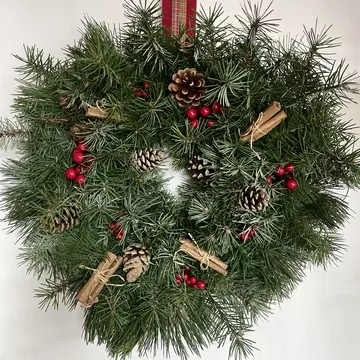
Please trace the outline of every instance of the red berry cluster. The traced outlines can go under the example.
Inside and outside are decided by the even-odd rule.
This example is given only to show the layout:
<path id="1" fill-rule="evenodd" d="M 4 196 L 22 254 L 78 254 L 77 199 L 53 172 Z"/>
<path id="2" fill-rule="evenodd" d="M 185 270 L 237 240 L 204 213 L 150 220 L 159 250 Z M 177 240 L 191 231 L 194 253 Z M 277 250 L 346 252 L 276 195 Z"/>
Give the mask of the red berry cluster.
<path id="1" fill-rule="evenodd" d="M 66 179 L 71 180 L 75 180 L 76 183 L 81 186 L 84 186 L 86 182 L 86 177 L 85 173 L 89 170 L 90 163 L 93 161 L 93 157 L 85 158 L 85 153 L 88 149 L 86 144 L 82 142 L 78 142 L 72 152 L 72 158 L 74 163 L 79 164 L 71 168 L 66 169 L 65 174 Z"/>
<path id="2" fill-rule="evenodd" d="M 256 235 L 255 230 L 251 228 L 250 230 L 247 230 L 241 233 L 240 236 L 241 240 L 246 241 L 250 240 L 252 237 Z"/>
<path id="3" fill-rule="evenodd" d="M 146 98 L 148 95 L 146 91 L 144 91 L 150 88 L 150 82 L 144 81 L 142 85 L 138 87 L 135 88 L 135 95 L 140 98 Z"/>
<path id="4" fill-rule="evenodd" d="M 206 286 L 206 282 L 203 280 L 199 280 L 194 276 L 192 275 L 190 271 L 190 267 L 186 267 L 185 266 L 183 275 L 179 274 L 176 275 L 176 284 L 179 285 L 184 281 L 186 285 L 190 286 L 195 289 L 205 290 Z"/>
<path id="5" fill-rule="evenodd" d="M 285 184 L 284 182 L 286 188 L 293 191 L 297 189 L 298 185 L 297 181 L 294 177 L 294 173 L 295 167 L 293 163 L 288 163 L 284 166 L 278 165 L 275 170 L 274 173 L 275 179 L 280 180 L 286 179 L 285 180 Z M 270 186 L 272 184 L 274 179 L 270 176 L 266 176 L 266 180 Z"/>
<path id="6" fill-rule="evenodd" d="M 119 241 L 122 239 L 125 233 L 125 230 L 121 228 L 123 227 L 115 221 L 114 221 L 109 224 L 110 231 L 111 229 L 116 236 L 116 240 Z M 121 213 L 119 217 L 121 217 L 125 214 Z"/>
<path id="7" fill-rule="evenodd" d="M 221 106 L 219 102 L 215 102 L 217 103 L 212 104 L 211 108 L 208 106 L 201 106 L 198 111 L 195 107 L 190 107 L 186 112 L 186 116 L 190 121 L 190 125 L 193 129 L 198 127 L 200 123 L 198 119 L 200 115 L 200 117 L 205 118 L 209 117 L 212 114 L 210 113 L 221 114 L 222 110 Z M 207 119 L 206 122 L 206 127 L 210 128 L 215 126 L 215 119 Z"/>

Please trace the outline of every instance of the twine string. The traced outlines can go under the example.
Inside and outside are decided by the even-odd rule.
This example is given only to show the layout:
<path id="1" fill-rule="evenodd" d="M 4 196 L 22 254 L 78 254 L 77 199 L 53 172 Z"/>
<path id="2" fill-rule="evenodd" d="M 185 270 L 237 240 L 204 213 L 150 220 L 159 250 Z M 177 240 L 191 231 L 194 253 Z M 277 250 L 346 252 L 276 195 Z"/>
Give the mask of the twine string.
<path id="1" fill-rule="evenodd" d="M 112 271 L 113 270 L 117 267 L 117 262 L 115 262 L 113 267 L 110 268 L 106 270 L 102 269 L 97 269 L 91 268 L 80 264 L 80 268 L 88 270 L 93 272 L 96 275 L 94 276 L 95 288 L 99 283 L 103 283 L 107 286 L 120 287 L 126 285 L 124 284 L 119 284 L 107 283 L 107 282 L 110 278 L 115 277 L 120 279 L 124 282 L 126 281 L 125 280 L 121 275 L 117 274 L 110 275 L 106 275 L 107 273 Z"/>
<path id="2" fill-rule="evenodd" d="M 212 255 L 210 252 L 206 252 L 201 249 L 196 241 L 192 235 L 193 234 L 188 233 L 188 235 L 195 245 L 196 245 L 198 252 L 202 257 L 202 258 L 200 261 L 200 266 L 201 270 L 207 270 L 209 267 L 210 259 Z M 206 266 L 205 264 L 206 262 Z"/>
<path id="3" fill-rule="evenodd" d="M 263 161 L 263 160 L 259 154 L 253 149 L 254 136 L 256 132 L 260 132 L 262 134 L 266 134 L 266 132 L 263 132 L 261 129 L 262 122 L 264 113 L 262 112 L 261 111 L 257 119 L 250 125 L 248 129 L 243 136 L 244 137 L 246 137 L 250 135 L 250 146 L 251 150 L 255 153 L 256 157 L 259 161 Z"/>
<path id="4" fill-rule="evenodd" d="M 196 246 L 198 252 L 202 257 L 200 261 L 200 269 L 204 271 L 208 269 L 209 267 L 210 259 L 212 256 L 212 254 L 207 252 L 206 252 L 200 248 L 198 244 L 190 233 L 188 235 L 192 241 Z M 178 253 L 183 251 L 183 249 L 179 248 L 174 254 L 173 260 L 176 262 L 175 260 Z"/>
<path id="5" fill-rule="evenodd" d="M 113 266 L 108 269 L 104 269 L 106 263 L 104 263 L 101 269 L 97 269 L 85 266 L 85 265 L 78 266 L 82 269 L 88 270 L 93 272 L 94 276 L 93 281 L 94 279 L 94 283 L 89 292 L 89 300 L 86 305 L 82 303 L 82 307 L 86 308 L 90 308 L 93 304 L 97 302 L 97 297 L 95 298 L 92 297 L 93 292 L 99 284 L 103 284 L 107 286 L 120 287 L 124 286 L 125 284 L 125 279 L 120 275 L 117 274 L 109 275 L 106 274 L 114 270 L 118 265 L 118 261 L 115 261 Z M 120 278 L 124 283 L 122 284 L 118 284 L 108 283 L 109 278 L 115 278 L 113 277 Z"/>

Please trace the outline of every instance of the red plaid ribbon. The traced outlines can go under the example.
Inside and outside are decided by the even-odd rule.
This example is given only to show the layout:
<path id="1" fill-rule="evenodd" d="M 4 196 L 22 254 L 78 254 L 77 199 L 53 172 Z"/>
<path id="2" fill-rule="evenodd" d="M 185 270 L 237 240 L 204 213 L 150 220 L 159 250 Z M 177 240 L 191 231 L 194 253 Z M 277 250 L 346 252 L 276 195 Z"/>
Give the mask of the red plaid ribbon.
<path id="1" fill-rule="evenodd" d="M 186 26 L 186 34 L 191 37 L 193 37 L 196 23 L 196 0 L 162 0 L 162 23 L 167 32 L 171 32 L 176 35 L 179 34 L 179 28 Z"/>

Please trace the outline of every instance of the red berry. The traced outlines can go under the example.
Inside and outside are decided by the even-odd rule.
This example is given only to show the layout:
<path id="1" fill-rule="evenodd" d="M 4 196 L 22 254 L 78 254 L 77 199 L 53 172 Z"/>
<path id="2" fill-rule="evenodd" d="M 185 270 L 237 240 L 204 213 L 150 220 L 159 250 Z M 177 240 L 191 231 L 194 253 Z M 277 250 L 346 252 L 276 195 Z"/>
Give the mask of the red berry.
<path id="1" fill-rule="evenodd" d="M 285 175 L 285 171 L 284 167 L 283 167 L 279 165 L 278 165 L 275 170 L 275 172 L 274 172 L 276 176 L 281 177 L 283 177 Z"/>
<path id="2" fill-rule="evenodd" d="M 81 142 L 78 142 L 76 145 L 76 149 L 78 149 L 84 152 L 88 151 L 88 147 L 85 143 Z"/>
<path id="3" fill-rule="evenodd" d="M 135 92 L 135 95 L 138 97 L 142 97 L 142 95 L 143 91 L 139 90 Z"/>
<path id="4" fill-rule="evenodd" d="M 295 169 L 295 167 L 293 163 L 288 163 L 284 166 L 285 172 L 289 173 L 293 173 Z"/>
<path id="5" fill-rule="evenodd" d="M 113 229 L 114 234 L 117 235 L 120 231 L 120 229 L 116 227 Z"/>
<path id="6" fill-rule="evenodd" d="M 185 266 L 184 269 L 185 271 L 189 272 L 191 268 L 190 266 Z"/>
<path id="7" fill-rule="evenodd" d="M 241 238 L 243 241 L 247 241 L 251 238 L 250 231 L 246 231 L 246 232 L 241 233 Z"/>
<path id="8" fill-rule="evenodd" d="M 84 169 L 82 168 L 84 167 L 79 165 L 75 167 L 76 174 L 81 174 L 82 173 Z"/>
<path id="9" fill-rule="evenodd" d="M 144 81 L 143 86 L 144 89 L 146 89 L 150 88 L 150 82 L 146 81 Z"/>
<path id="10" fill-rule="evenodd" d="M 206 117 L 210 115 L 211 113 L 211 109 L 207 106 L 202 106 L 199 111 L 199 112 L 202 117 Z"/>
<path id="11" fill-rule="evenodd" d="M 187 285 L 191 285 L 191 283 L 189 279 L 185 281 Z"/>
<path id="12" fill-rule="evenodd" d="M 182 280 L 182 278 L 180 274 L 176 274 L 175 278 L 176 276 L 176 279 L 178 279 Z"/>
<path id="13" fill-rule="evenodd" d="M 110 223 L 109 227 L 112 231 L 113 230 L 116 228 L 116 222 L 114 221 Z"/>
<path id="14" fill-rule="evenodd" d="M 76 181 L 78 185 L 83 186 L 85 185 L 86 181 L 86 176 L 82 174 L 80 174 L 76 176 L 75 181 Z"/>
<path id="15" fill-rule="evenodd" d="M 268 175 L 267 177 L 266 175 L 266 180 L 269 185 L 271 185 L 273 182 L 273 178 L 272 177 Z"/>
<path id="16" fill-rule="evenodd" d="M 122 239 L 125 233 L 124 229 L 123 231 L 122 229 L 121 232 L 120 230 L 116 236 L 116 240 L 118 240 L 118 241 Z"/>
<path id="17" fill-rule="evenodd" d="M 196 118 L 198 114 L 196 109 L 192 107 L 190 107 L 186 112 L 186 114 L 187 118 L 191 120 Z"/>
<path id="18" fill-rule="evenodd" d="M 214 127 L 216 122 L 214 121 L 216 120 L 210 119 L 206 121 L 206 127 L 211 128 L 209 127 Z"/>
<path id="19" fill-rule="evenodd" d="M 293 191 L 297 189 L 298 185 L 296 180 L 292 178 L 293 179 L 287 179 L 285 182 L 285 187 L 288 189 Z"/>
<path id="20" fill-rule="evenodd" d="M 254 234 L 256 234 L 254 229 L 250 229 L 249 232 L 249 236 L 252 237 L 256 235 Z"/>
<path id="21" fill-rule="evenodd" d="M 65 175 L 66 179 L 70 180 L 74 180 L 75 179 L 77 174 L 76 175 L 76 170 L 73 168 L 68 168 L 67 170 L 66 168 Z"/>
<path id="22" fill-rule="evenodd" d="M 222 108 L 220 103 L 218 102 L 217 102 L 213 104 L 212 107 L 212 111 L 215 113 L 221 113 Z"/>
<path id="23" fill-rule="evenodd" d="M 184 273 L 183 279 L 185 280 L 183 281 L 188 281 L 190 276 L 190 274 L 186 273 Z"/>
<path id="24" fill-rule="evenodd" d="M 72 152 L 72 157 L 74 162 L 79 164 L 82 163 L 85 159 L 84 152 L 78 149 L 74 149 Z"/>
<path id="25" fill-rule="evenodd" d="M 190 126 L 190 127 L 194 128 L 198 128 L 199 124 L 199 120 L 197 119 L 193 119 L 192 121 L 191 119 Z"/>
<path id="26" fill-rule="evenodd" d="M 141 96 L 142 98 L 146 98 L 147 97 L 147 93 L 145 91 L 141 91 Z"/>
<path id="27" fill-rule="evenodd" d="M 177 278 L 176 279 L 176 284 L 179 285 L 182 283 L 181 279 Z"/>
<path id="28" fill-rule="evenodd" d="M 292 179 L 294 178 L 293 173 L 289 173 L 285 174 L 285 180 Z"/>
<path id="29" fill-rule="evenodd" d="M 202 290 L 206 288 L 206 282 L 204 280 L 200 280 L 196 282 L 198 283 L 196 284 L 198 288 Z"/>
<path id="30" fill-rule="evenodd" d="M 198 288 L 197 284 L 192 284 L 192 288 L 197 289 L 198 289 Z"/>
<path id="31" fill-rule="evenodd" d="M 194 276 L 193 276 L 189 278 L 190 283 L 192 284 L 196 284 L 197 282 L 197 278 Z"/>

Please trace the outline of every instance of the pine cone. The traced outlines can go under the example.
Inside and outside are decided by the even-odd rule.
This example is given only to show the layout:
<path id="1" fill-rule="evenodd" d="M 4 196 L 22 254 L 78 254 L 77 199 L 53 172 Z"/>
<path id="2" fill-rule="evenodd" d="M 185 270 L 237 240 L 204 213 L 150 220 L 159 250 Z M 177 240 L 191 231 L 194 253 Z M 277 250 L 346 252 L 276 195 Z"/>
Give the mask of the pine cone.
<path id="1" fill-rule="evenodd" d="M 244 209 L 249 210 L 254 212 L 258 212 L 266 208 L 269 202 L 269 194 L 265 189 L 254 186 L 248 186 L 242 190 L 240 195 L 240 199 L 239 201 L 241 205 Z"/>
<path id="2" fill-rule="evenodd" d="M 172 97 L 177 101 L 178 105 L 182 107 L 190 106 L 196 106 L 200 105 L 200 101 L 204 96 L 205 90 L 204 86 L 205 82 L 201 73 L 197 73 L 196 69 L 192 68 L 186 68 L 179 71 L 172 76 L 172 81 L 168 87 L 169 91 L 172 92 Z"/>
<path id="3" fill-rule="evenodd" d="M 212 164 L 207 160 L 198 155 L 194 157 L 190 160 L 189 161 L 189 165 L 188 169 L 192 174 L 192 178 L 199 180 L 203 180 L 206 181 L 210 180 L 211 176 L 212 175 L 214 171 L 212 167 Z"/>
<path id="4" fill-rule="evenodd" d="M 76 107 L 74 105 L 70 105 L 70 101 L 69 100 L 66 96 L 63 95 L 59 97 L 59 104 L 64 111 L 70 115 L 74 115 L 77 111 Z"/>
<path id="5" fill-rule="evenodd" d="M 147 271 L 150 266 L 150 254 L 144 246 L 140 244 L 132 244 L 126 248 L 124 252 L 123 263 L 123 269 L 127 274 L 125 279 L 129 282 L 135 282 L 143 272 Z"/>
<path id="6" fill-rule="evenodd" d="M 93 124 L 90 122 L 85 121 L 81 121 L 74 124 L 70 127 L 69 132 L 72 138 L 75 142 L 83 141 L 85 138 L 93 133 Z"/>
<path id="7" fill-rule="evenodd" d="M 136 151 L 133 156 L 133 159 L 135 166 L 141 170 L 149 170 L 158 166 L 164 158 L 165 156 L 164 152 L 160 150 L 150 148 L 147 148 Z"/>
<path id="8" fill-rule="evenodd" d="M 50 233 L 62 232 L 66 230 L 70 229 L 78 225 L 79 221 L 78 217 L 82 207 L 80 202 L 77 200 L 73 200 L 68 204 L 62 205 L 54 209 L 49 210 L 48 213 L 41 218 L 40 221 L 42 227 L 45 232 Z"/>

